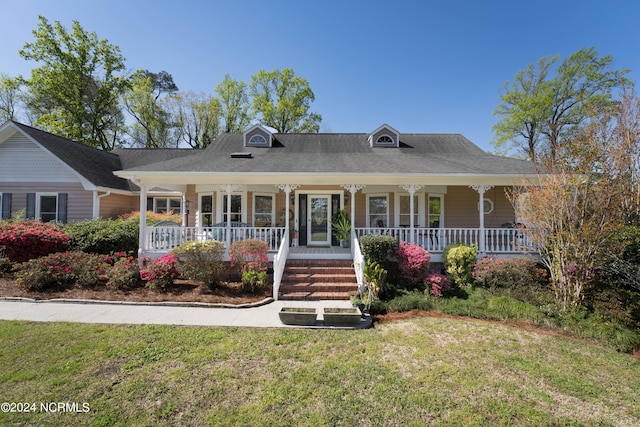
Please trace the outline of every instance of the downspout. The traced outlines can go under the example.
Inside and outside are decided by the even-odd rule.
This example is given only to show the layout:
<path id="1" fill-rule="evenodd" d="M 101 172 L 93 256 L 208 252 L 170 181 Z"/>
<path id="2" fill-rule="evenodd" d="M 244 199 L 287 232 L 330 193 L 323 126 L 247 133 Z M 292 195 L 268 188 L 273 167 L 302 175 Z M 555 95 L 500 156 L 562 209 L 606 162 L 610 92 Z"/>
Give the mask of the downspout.
<path id="1" fill-rule="evenodd" d="M 98 194 L 98 190 L 94 190 L 93 193 L 94 198 L 93 203 L 93 219 L 98 219 L 100 215 L 99 216 L 100 208 L 100 199 L 108 196 L 111 195 L 111 191 L 107 191 L 107 192 L 101 195 Z"/>

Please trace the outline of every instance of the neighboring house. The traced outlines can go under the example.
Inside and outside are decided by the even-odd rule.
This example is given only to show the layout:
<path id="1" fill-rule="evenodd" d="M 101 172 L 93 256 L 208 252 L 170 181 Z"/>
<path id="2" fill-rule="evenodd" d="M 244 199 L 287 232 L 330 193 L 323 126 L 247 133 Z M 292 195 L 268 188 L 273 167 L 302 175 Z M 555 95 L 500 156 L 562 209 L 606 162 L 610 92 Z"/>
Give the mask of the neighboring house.
<path id="1" fill-rule="evenodd" d="M 71 222 L 101 217 L 111 217 L 139 209 L 139 188 L 127 179 L 115 176 L 114 171 L 137 166 L 144 156 L 143 162 L 160 161 L 189 150 L 120 150 L 109 153 L 12 121 L 0 125 L 0 219 L 10 218 L 12 214 L 24 210 L 26 218 L 36 218 L 45 221 Z M 160 189 L 149 193 L 148 208 L 157 212 L 170 209 L 180 212 L 182 198 L 181 193 Z"/>

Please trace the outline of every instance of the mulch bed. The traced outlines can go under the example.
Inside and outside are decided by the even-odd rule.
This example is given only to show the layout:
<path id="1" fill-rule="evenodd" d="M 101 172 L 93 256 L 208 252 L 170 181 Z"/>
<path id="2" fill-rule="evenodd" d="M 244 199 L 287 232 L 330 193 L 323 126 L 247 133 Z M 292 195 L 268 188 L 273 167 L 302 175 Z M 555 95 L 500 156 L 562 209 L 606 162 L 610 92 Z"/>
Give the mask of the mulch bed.
<path id="1" fill-rule="evenodd" d="M 271 289 L 260 290 L 253 294 L 244 292 L 240 282 L 223 282 L 216 288 L 212 290 L 197 282 L 185 280 L 176 280 L 173 286 L 165 292 L 161 292 L 141 287 L 126 291 L 113 289 L 103 286 L 98 286 L 90 288 L 70 288 L 58 289 L 45 292 L 34 292 L 23 290 L 11 275 L 6 275 L 0 278 L 0 297 L 21 297 L 39 300 L 56 299 L 83 299 L 117 301 L 152 302 L 162 302 L 166 301 L 181 302 L 194 302 L 232 304 L 236 305 L 257 302 L 271 296 Z"/>

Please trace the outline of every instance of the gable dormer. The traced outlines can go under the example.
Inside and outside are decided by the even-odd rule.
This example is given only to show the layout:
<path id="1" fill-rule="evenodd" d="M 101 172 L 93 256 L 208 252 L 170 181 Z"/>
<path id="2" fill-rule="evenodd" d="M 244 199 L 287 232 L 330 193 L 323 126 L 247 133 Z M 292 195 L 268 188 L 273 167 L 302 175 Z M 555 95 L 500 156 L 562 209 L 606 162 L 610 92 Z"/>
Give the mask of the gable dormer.
<path id="1" fill-rule="evenodd" d="M 272 146 L 273 139 L 273 135 L 268 129 L 261 125 L 256 124 L 245 131 L 243 135 L 244 137 L 244 147 L 263 147 L 267 148 Z"/>
<path id="2" fill-rule="evenodd" d="M 368 138 L 369 144 L 372 147 L 391 147 L 395 148 L 399 147 L 399 132 L 387 124 L 384 124 L 378 128 L 371 133 Z"/>

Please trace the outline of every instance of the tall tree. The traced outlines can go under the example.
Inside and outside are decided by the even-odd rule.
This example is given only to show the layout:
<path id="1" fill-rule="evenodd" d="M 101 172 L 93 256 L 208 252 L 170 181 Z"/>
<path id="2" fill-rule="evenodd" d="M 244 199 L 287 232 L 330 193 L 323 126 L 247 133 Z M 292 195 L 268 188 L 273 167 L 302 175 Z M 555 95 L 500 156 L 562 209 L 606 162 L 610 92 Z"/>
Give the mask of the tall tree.
<path id="1" fill-rule="evenodd" d="M 316 99 L 306 79 L 295 76 L 293 69 L 286 68 L 282 70 L 276 70 L 268 72 L 261 70 L 256 74 L 252 76 L 252 81 L 250 87 L 250 93 L 253 99 L 253 109 L 260 119 L 263 125 L 269 126 L 281 133 L 291 133 L 318 132 L 320 127 L 321 115 L 309 111 L 311 103 Z"/>
<path id="2" fill-rule="evenodd" d="M 0 73 L 0 123 L 10 120 L 17 120 L 18 115 L 18 111 L 22 96 L 20 89 L 20 83 L 19 79 L 15 79 L 4 73 Z"/>
<path id="3" fill-rule="evenodd" d="M 164 94 L 169 95 L 177 92 L 178 88 L 174 83 L 171 75 L 165 71 L 154 73 L 147 70 L 138 70 L 130 77 L 130 88 L 123 97 L 125 108 L 130 115 L 136 120 L 129 128 L 129 133 L 135 145 L 150 148 L 162 148 L 173 146 L 172 132 L 174 125 L 172 118 L 163 105 L 163 98 L 159 98 Z"/>
<path id="4" fill-rule="evenodd" d="M 512 85 L 506 84 L 500 103 L 494 112 L 500 119 L 494 126 L 496 148 L 500 148 L 509 143 L 515 148 L 522 151 L 532 161 L 544 160 L 553 163 L 557 161 L 564 142 L 575 127 L 582 124 L 588 112 L 596 107 L 603 108 L 612 101 L 612 90 L 630 84 L 625 77 L 629 70 L 612 70 L 613 57 L 609 55 L 600 57 L 594 48 L 583 48 L 574 53 L 559 64 L 553 77 L 550 70 L 559 57 L 545 57 L 540 59 L 537 65 L 532 65 L 517 74 Z"/>
<path id="5" fill-rule="evenodd" d="M 171 112 L 176 128 L 176 133 L 179 137 L 179 141 L 183 142 L 193 148 L 205 148 L 214 141 L 220 131 L 220 120 L 221 110 L 220 101 L 215 97 L 203 95 L 197 95 L 191 92 L 185 93 L 177 93 L 167 99 L 167 104 L 171 105 L 166 109 Z"/>
<path id="6" fill-rule="evenodd" d="M 496 137 L 495 148 L 503 147 L 509 143 L 523 152 L 531 161 L 537 161 L 540 137 L 546 118 L 550 116 L 550 102 L 552 98 L 548 93 L 550 86 L 548 79 L 549 69 L 559 57 L 542 57 L 537 64 L 530 64 L 527 69 L 517 73 L 511 86 L 507 82 L 504 88 L 505 92 L 502 96 L 502 101 L 493 113 L 504 118 L 493 126 Z"/>
<path id="7" fill-rule="evenodd" d="M 29 100 L 28 107 L 36 118 L 35 124 L 62 136 L 108 150 L 119 144 L 119 134 L 123 121 L 122 113 L 118 105 L 119 98 L 128 85 L 127 79 L 119 73 L 125 69 L 124 59 L 118 47 L 109 43 L 106 39 L 98 39 L 96 32 L 86 32 L 78 21 L 74 21 L 70 32 L 56 20 L 53 26 L 44 17 L 40 15 L 37 29 L 33 31 L 35 41 L 26 44 L 19 52 L 24 59 L 36 61 L 42 65 L 32 70 L 30 78 L 25 83 L 29 92 Z"/>
<path id="8" fill-rule="evenodd" d="M 584 125 L 574 131 L 564 142 L 562 155 L 540 179 L 544 185 L 515 187 L 511 195 L 511 200 L 518 208 L 520 221 L 526 225 L 526 234 L 533 250 L 539 253 L 541 260 L 549 270 L 557 300 L 563 311 L 579 306 L 596 272 L 603 266 L 608 266 L 621 250 L 620 230 L 630 225 L 640 226 L 640 102 L 633 92 L 624 90 L 620 102 L 608 106 L 604 111 L 597 105 L 590 111 L 585 111 Z M 640 280 L 636 277 L 634 287 L 640 291 Z"/>
<path id="9" fill-rule="evenodd" d="M 222 131 L 227 132 L 236 133 L 244 131 L 250 123 L 251 117 L 249 112 L 250 106 L 247 91 L 247 87 L 244 82 L 235 80 L 230 78 L 229 74 L 226 74 L 222 82 L 217 85 L 215 90 L 218 95 L 222 119 Z"/>

